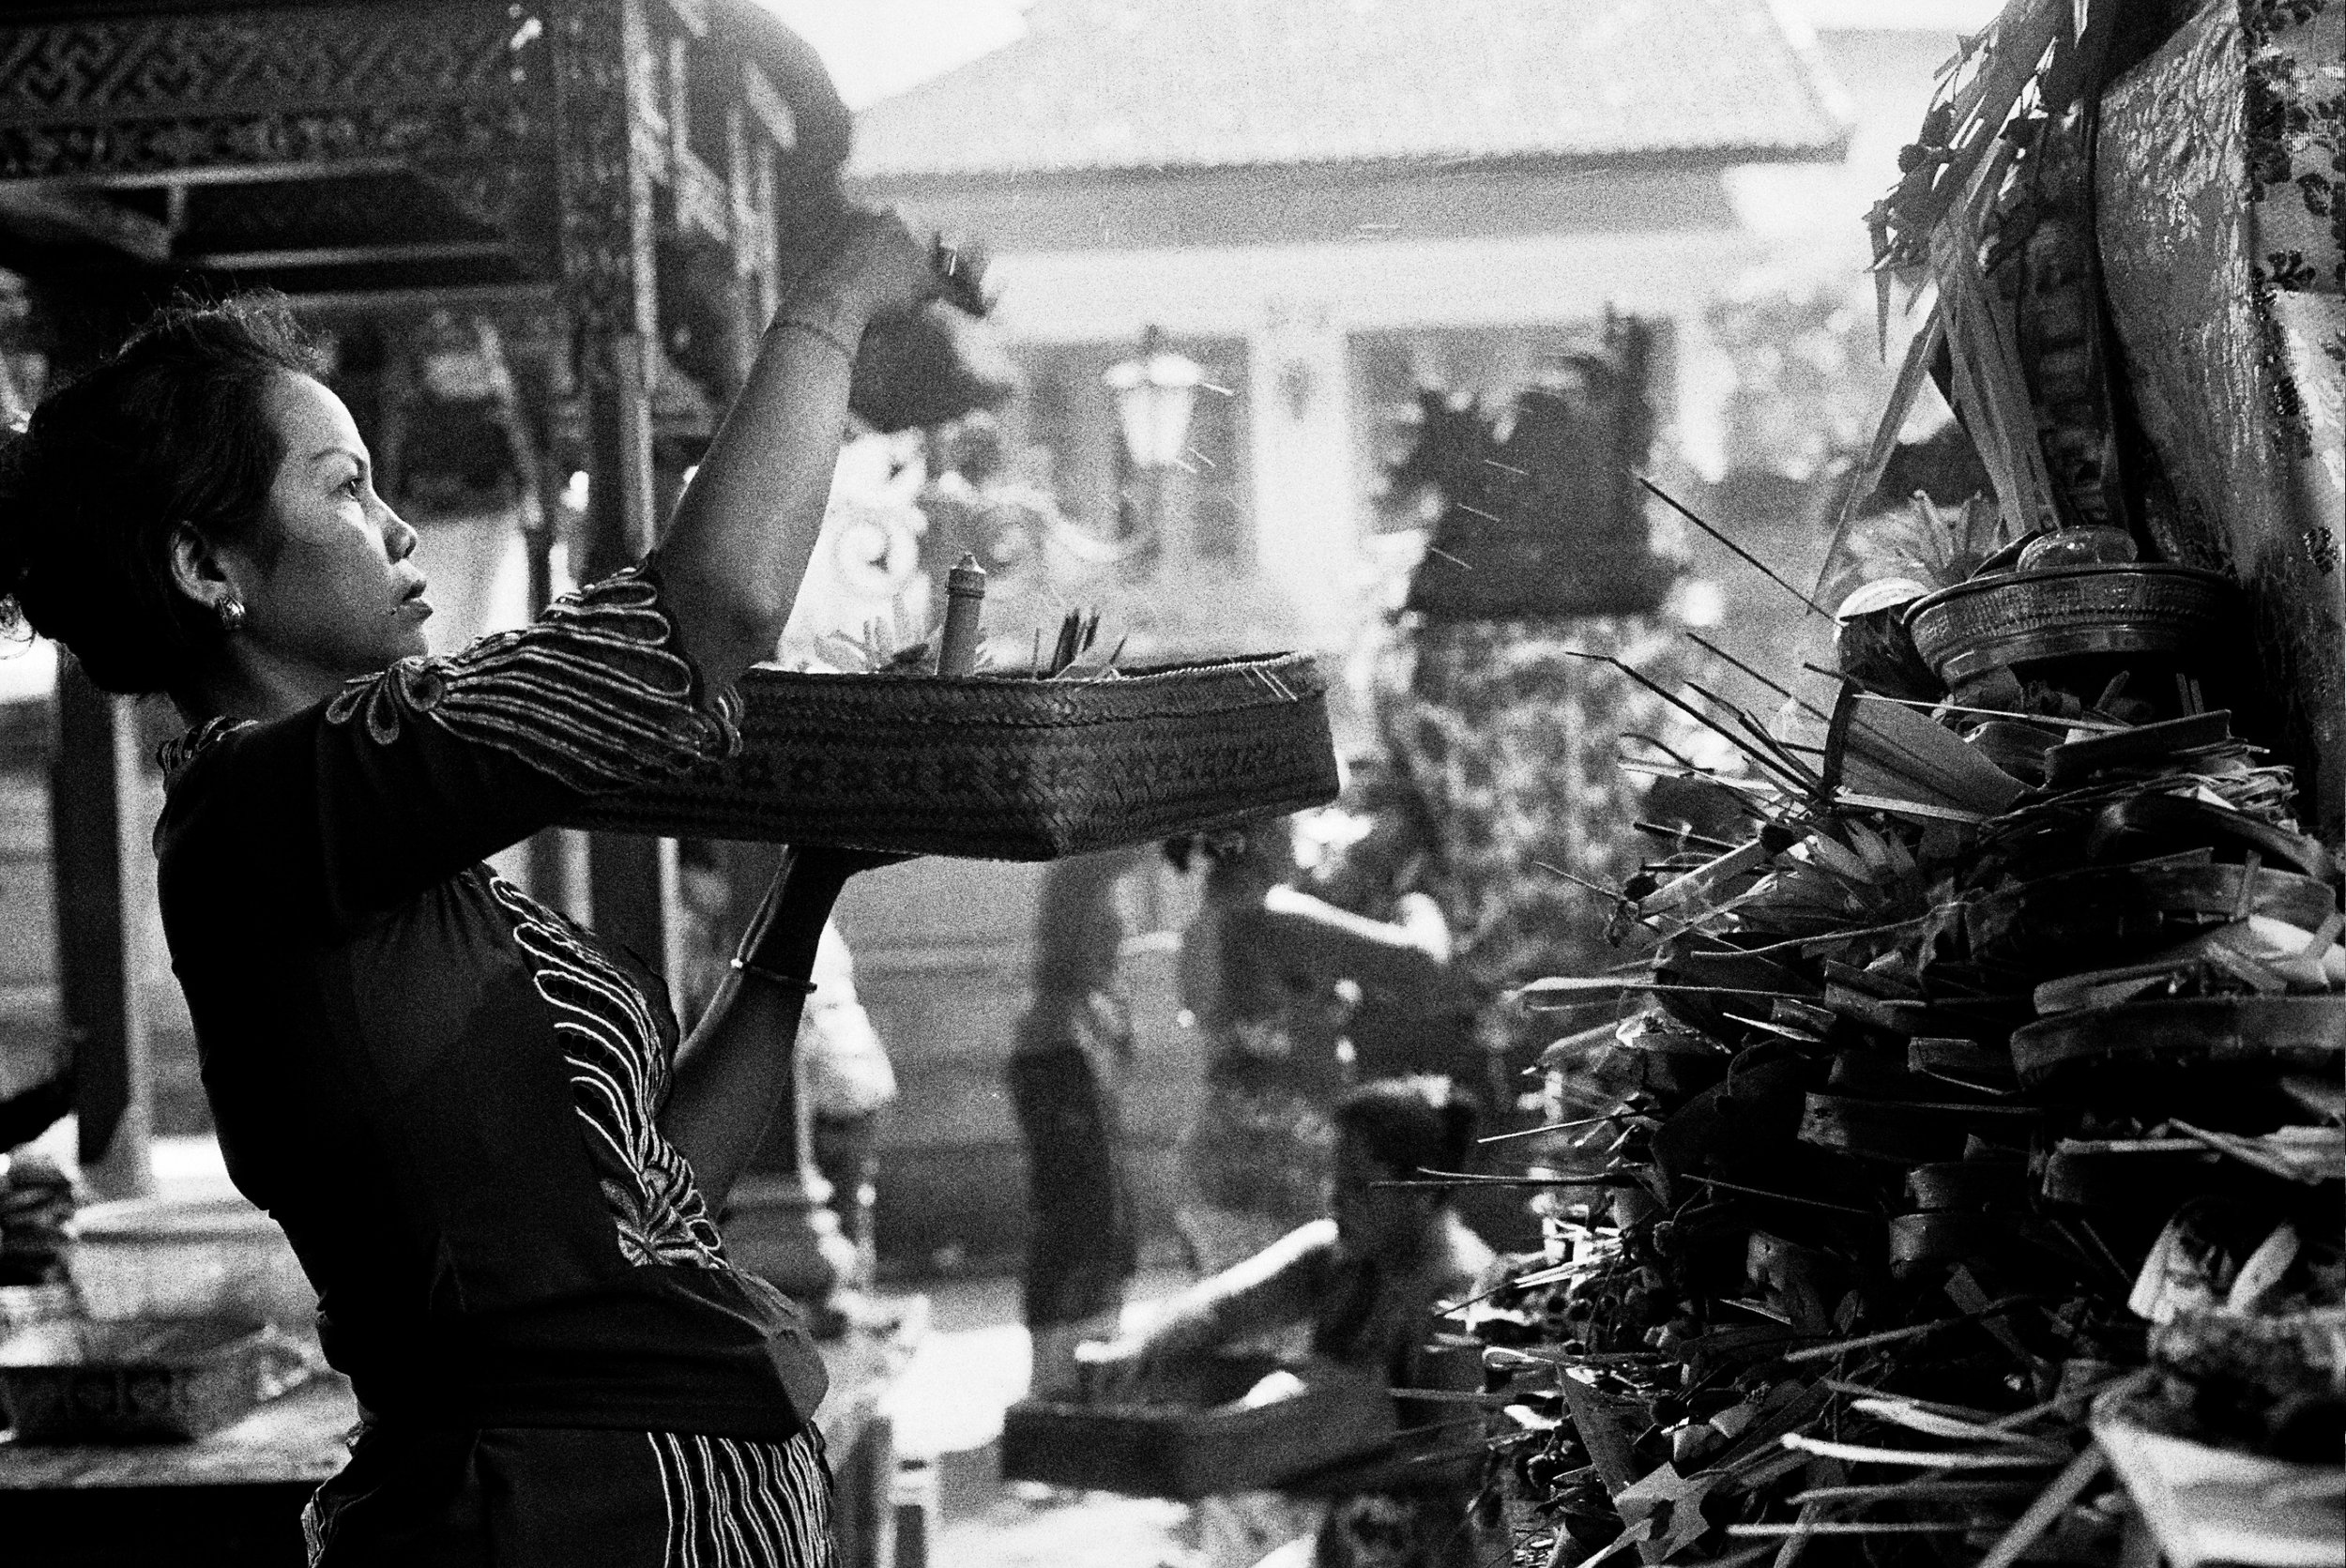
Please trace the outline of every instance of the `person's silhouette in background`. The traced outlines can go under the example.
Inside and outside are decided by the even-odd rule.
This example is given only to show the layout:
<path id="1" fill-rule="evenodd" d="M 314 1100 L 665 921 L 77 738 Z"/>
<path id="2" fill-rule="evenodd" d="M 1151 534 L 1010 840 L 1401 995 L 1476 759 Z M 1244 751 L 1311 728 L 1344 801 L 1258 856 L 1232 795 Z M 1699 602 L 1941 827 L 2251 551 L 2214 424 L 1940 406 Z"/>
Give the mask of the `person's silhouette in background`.
<path id="1" fill-rule="evenodd" d="M 1034 993 L 1020 1021 L 1007 1074 L 1027 1153 L 1031 1226 L 1024 1285 L 1024 1314 L 1032 1340 L 1030 1393 L 1037 1398 L 1066 1396 L 1074 1392 L 1073 1347 L 1081 1340 L 1113 1336 L 1138 1256 L 1129 1176 L 1119 1135 L 1118 1095 L 1134 1056 L 1133 1032 L 1118 964 L 1127 924 L 1114 894 L 1118 880 L 1146 858 L 1152 846 L 1146 845 L 1055 861 L 1045 868 L 1036 917 Z"/>

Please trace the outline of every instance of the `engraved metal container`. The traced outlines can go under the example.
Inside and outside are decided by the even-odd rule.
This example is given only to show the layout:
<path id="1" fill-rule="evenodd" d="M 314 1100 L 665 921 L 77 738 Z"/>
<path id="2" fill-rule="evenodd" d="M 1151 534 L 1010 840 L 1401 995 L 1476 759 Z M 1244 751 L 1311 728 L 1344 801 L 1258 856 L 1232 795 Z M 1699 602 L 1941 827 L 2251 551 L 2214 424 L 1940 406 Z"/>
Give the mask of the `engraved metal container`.
<path id="1" fill-rule="evenodd" d="M 2231 583 L 2217 573 L 2169 564 L 2098 564 L 2024 573 L 1998 573 L 1946 587 L 1914 601 L 1906 623 L 1921 655 L 1951 688 L 1995 668 L 2066 657 L 2110 653 L 2202 654 L 2215 657 L 2241 634 L 2240 611 Z"/>

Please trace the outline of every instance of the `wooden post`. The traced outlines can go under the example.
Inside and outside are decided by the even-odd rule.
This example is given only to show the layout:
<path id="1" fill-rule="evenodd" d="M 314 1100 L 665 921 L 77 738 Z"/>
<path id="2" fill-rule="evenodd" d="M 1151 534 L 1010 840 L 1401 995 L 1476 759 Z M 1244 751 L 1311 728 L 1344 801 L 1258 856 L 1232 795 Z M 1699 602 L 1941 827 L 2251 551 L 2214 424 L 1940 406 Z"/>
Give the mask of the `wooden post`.
<path id="1" fill-rule="evenodd" d="M 585 351 L 601 364 L 586 375 L 589 487 L 579 577 L 586 582 L 632 563 L 651 548 L 653 538 L 651 422 L 647 373 L 647 339 L 635 334 L 614 334 L 589 340 Z M 671 950 L 673 934 L 680 929 L 677 853 L 674 840 L 595 833 L 587 845 L 591 921 L 602 936 L 624 945 L 673 981 L 678 974 Z"/>
<path id="2" fill-rule="evenodd" d="M 134 916 L 146 885 L 138 874 L 140 857 L 149 855 L 140 798 L 137 725 L 129 700 L 100 692 L 71 660 L 64 660 L 57 680 L 58 742 L 52 775 L 51 813 L 61 1018 L 71 1051 L 81 1164 L 92 1191 L 106 1198 L 145 1195 L 155 1189 L 149 1145 L 152 1119 L 147 1024 L 138 993 Z"/>
<path id="3" fill-rule="evenodd" d="M 664 151 L 652 122 L 659 114 L 659 56 L 641 0 L 567 0 L 553 14 L 561 286 L 586 408 L 589 486 L 579 575 L 585 582 L 637 561 L 654 544 L 650 356 L 658 336 L 653 160 Z M 598 833 L 587 846 L 590 918 L 600 934 L 632 950 L 643 961 L 675 979 L 678 876 L 674 842 Z"/>
<path id="4" fill-rule="evenodd" d="M 520 383 L 507 374 L 511 389 L 511 435 L 513 456 L 521 464 L 521 555 L 527 567 L 527 617 L 537 619 L 554 601 L 554 541 L 560 532 L 560 496 L 568 478 L 554 464 L 549 419 L 540 402 L 524 400 Z M 583 891 L 572 887 L 571 829 L 541 829 L 530 837 L 530 895 L 579 921 L 587 921 Z M 531 380 L 544 398 L 541 380 Z"/>

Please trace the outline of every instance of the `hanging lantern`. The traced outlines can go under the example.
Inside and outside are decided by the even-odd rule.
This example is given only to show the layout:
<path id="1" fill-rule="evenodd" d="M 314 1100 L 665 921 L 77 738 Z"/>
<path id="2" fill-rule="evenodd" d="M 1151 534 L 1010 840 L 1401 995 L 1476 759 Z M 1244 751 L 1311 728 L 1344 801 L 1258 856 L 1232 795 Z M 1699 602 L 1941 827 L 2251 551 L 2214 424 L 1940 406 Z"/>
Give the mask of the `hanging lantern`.
<path id="1" fill-rule="evenodd" d="M 1164 469 L 1177 464 L 1184 449 L 1196 390 L 1204 379 L 1198 364 L 1171 349 L 1159 329 L 1150 326 L 1144 334 L 1137 356 L 1113 365 L 1102 378 L 1114 394 L 1126 450 L 1135 465 L 1145 470 Z"/>

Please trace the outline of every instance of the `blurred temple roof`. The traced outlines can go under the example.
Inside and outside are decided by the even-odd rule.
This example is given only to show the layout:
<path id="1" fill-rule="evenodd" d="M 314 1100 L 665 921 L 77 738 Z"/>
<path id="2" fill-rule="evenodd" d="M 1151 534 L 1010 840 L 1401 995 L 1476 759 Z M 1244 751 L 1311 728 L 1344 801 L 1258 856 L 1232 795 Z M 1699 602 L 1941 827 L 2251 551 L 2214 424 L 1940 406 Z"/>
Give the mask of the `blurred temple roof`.
<path id="1" fill-rule="evenodd" d="M 858 114 L 850 176 L 867 179 L 1311 165 L 1602 161 L 1731 162 L 1838 160 L 1849 133 L 1838 85 L 1767 0 L 1036 0 L 1024 38 Z"/>

